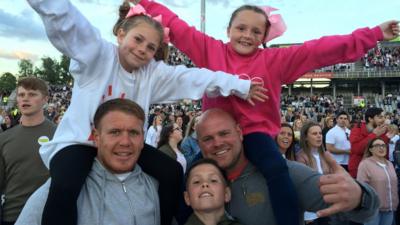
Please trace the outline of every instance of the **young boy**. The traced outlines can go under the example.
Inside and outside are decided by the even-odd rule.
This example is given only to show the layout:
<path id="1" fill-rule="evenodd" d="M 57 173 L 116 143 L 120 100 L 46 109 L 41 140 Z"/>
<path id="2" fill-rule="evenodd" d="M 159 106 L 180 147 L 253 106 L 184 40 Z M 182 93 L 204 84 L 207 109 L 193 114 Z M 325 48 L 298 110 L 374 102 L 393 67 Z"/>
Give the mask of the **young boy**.
<path id="1" fill-rule="evenodd" d="M 188 170 L 186 176 L 186 187 L 187 191 L 184 192 L 185 203 L 193 208 L 194 212 L 187 221 L 185 225 L 240 225 L 240 224 L 226 215 L 224 205 L 231 200 L 231 193 L 227 183 L 225 172 L 220 168 L 214 160 L 208 159 L 201 159 L 193 164 Z"/>

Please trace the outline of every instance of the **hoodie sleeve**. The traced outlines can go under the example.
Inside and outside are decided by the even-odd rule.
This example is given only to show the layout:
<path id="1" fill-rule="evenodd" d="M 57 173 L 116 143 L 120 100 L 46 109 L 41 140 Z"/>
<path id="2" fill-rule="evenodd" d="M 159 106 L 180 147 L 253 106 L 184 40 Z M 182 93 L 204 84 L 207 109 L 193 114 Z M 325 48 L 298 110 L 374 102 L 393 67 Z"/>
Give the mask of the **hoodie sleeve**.
<path id="1" fill-rule="evenodd" d="M 221 48 L 223 42 L 215 39 L 197 30 L 193 26 L 189 26 L 186 22 L 181 19 L 173 12 L 166 7 L 154 1 L 148 0 L 141 0 L 139 3 L 145 8 L 148 13 L 154 16 L 162 15 L 162 24 L 170 29 L 170 37 L 171 43 L 181 51 L 187 55 L 198 67 L 207 67 L 207 60 L 213 57 L 208 57 L 209 53 L 210 54 L 216 53 L 213 50 Z"/>
<path id="2" fill-rule="evenodd" d="M 72 59 L 71 64 L 74 68 L 74 70 L 92 70 L 97 67 L 95 62 L 98 62 L 100 55 L 103 51 L 111 51 L 110 47 L 105 50 L 106 46 L 111 46 L 111 44 L 107 45 L 105 40 L 102 39 L 99 31 L 91 25 L 89 21 L 85 18 L 71 2 L 67 0 L 28 0 L 28 2 L 31 6 L 39 15 L 43 21 L 48 38 L 55 48 L 65 55 Z M 93 75 L 97 73 L 88 72 L 87 75 Z M 73 73 L 75 80 L 77 73 Z M 80 83 L 85 81 L 78 80 L 79 84 Z"/>
<path id="3" fill-rule="evenodd" d="M 184 99 L 191 99 L 195 100 L 200 99 L 205 92 L 210 97 L 235 95 L 243 99 L 247 98 L 250 88 L 250 81 L 241 79 L 237 76 L 218 71 L 214 72 L 207 69 L 192 68 L 188 68 L 184 66 L 169 66 L 162 62 L 156 62 L 155 65 L 154 70 L 147 72 L 152 75 L 152 86 L 153 90 L 152 103 L 169 102 Z"/>
<path id="4" fill-rule="evenodd" d="M 283 84 L 292 83 L 302 75 L 312 70 L 339 63 L 344 63 L 353 62 L 359 59 L 370 49 L 375 47 L 378 41 L 383 40 L 383 34 L 379 26 L 369 29 L 371 28 L 364 28 L 358 29 L 347 35 L 339 35 L 325 36 L 315 40 L 308 41 L 301 45 L 292 46 L 287 48 L 282 48 L 268 49 L 271 51 L 264 51 L 265 53 L 270 52 L 274 55 L 269 55 L 266 57 L 266 61 L 272 70 L 279 71 Z M 273 61 L 269 60 L 271 57 L 275 59 Z"/>

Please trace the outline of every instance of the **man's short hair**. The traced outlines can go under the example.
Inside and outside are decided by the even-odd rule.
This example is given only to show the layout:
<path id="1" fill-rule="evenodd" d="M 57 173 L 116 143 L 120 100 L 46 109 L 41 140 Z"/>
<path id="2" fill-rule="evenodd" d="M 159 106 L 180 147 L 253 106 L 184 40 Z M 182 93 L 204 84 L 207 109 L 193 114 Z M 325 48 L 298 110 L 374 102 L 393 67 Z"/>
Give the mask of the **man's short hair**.
<path id="1" fill-rule="evenodd" d="M 17 84 L 17 88 L 19 87 L 23 87 L 24 89 L 31 90 L 37 90 L 41 92 L 43 96 L 49 96 L 49 92 L 47 84 L 41 79 L 34 77 L 29 77 L 21 79 L 20 79 Z"/>
<path id="2" fill-rule="evenodd" d="M 348 119 L 349 117 L 348 113 L 344 111 L 340 111 L 337 115 L 336 118 L 338 118 L 342 115 L 345 115 Z"/>
<path id="3" fill-rule="evenodd" d="M 383 109 L 381 108 L 375 107 L 371 107 L 370 109 L 369 107 L 365 113 L 365 120 L 368 124 L 369 120 L 369 118 L 373 118 L 372 119 L 377 115 L 380 115 L 383 111 Z"/>
<path id="4" fill-rule="evenodd" d="M 136 117 L 143 122 L 145 121 L 145 114 L 142 108 L 136 103 L 135 102 L 128 99 L 112 99 L 101 104 L 96 111 L 94 117 L 94 126 L 97 130 L 99 128 L 99 124 L 102 118 L 108 113 L 112 111 L 118 111 L 123 112 L 127 114 L 132 115 Z"/>

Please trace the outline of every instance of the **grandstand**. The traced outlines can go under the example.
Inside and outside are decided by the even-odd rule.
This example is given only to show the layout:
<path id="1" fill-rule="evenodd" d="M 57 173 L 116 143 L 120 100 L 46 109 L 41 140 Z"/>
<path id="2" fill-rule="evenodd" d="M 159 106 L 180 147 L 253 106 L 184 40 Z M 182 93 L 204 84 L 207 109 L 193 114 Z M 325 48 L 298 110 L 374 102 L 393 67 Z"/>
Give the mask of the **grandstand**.
<path id="1" fill-rule="evenodd" d="M 291 85 L 283 86 L 283 95 L 308 96 L 320 95 L 339 96 L 343 96 L 344 107 L 348 108 L 353 106 L 356 98 L 360 96 L 365 99 L 366 103 L 378 106 L 382 105 L 380 100 L 392 96 L 391 98 L 400 94 L 400 42 L 380 42 L 376 48 L 370 50 L 363 58 L 356 62 L 352 63 L 335 65 L 323 68 L 306 74 Z M 283 44 L 281 45 L 273 45 L 269 47 L 286 47 L 295 44 Z"/>

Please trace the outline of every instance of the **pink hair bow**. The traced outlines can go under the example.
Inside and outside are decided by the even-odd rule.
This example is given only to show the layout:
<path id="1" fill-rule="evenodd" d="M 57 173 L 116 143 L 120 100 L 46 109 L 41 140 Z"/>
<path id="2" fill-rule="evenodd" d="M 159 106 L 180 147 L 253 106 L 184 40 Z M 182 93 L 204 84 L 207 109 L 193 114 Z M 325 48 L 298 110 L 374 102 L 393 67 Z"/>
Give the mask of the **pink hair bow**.
<path id="1" fill-rule="evenodd" d="M 269 31 L 267 36 L 265 37 L 264 42 L 265 43 L 273 39 L 282 35 L 286 30 L 286 25 L 283 20 L 282 16 L 279 14 L 272 14 L 271 16 L 271 12 L 278 10 L 278 9 L 268 6 L 261 6 L 260 8 L 265 12 L 268 17 L 269 23 L 270 21 L 270 26 Z"/>
<path id="2" fill-rule="evenodd" d="M 132 16 L 140 15 L 144 15 L 149 17 L 162 24 L 162 15 L 159 15 L 155 17 L 153 17 L 149 14 L 146 11 L 140 4 L 134 5 L 136 6 L 131 7 L 127 14 L 125 18 L 134 17 Z M 170 41 L 169 34 L 170 29 L 168 27 L 164 27 L 163 25 L 164 35 L 164 37 L 163 42 L 167 44 Z"/>

